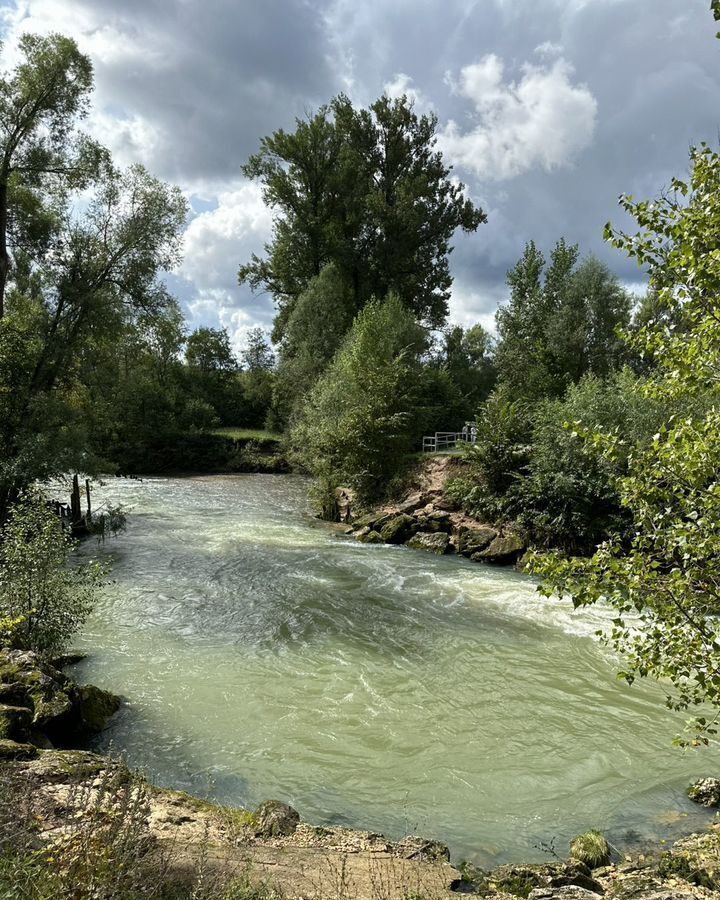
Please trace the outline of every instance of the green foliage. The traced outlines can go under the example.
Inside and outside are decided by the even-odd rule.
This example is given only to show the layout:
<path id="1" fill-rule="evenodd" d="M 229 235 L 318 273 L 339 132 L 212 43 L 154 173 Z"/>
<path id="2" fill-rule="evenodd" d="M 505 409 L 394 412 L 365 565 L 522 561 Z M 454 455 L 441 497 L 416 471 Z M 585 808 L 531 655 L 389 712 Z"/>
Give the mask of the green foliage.
<path id="1" fill-rule="evenodd" d="M 491 337 L 481 324 L 477 324 L 467 329 L 457 326 L 450 327 L 444 334 L 444 345 L 439 356 L 439 362 L 447 373 L 463 399 L 463 408 L 461 417 L 463 422 L 474 414 L 480 404 L 488 398 L 496 380 L 496 373 L 493 355 L 493 345 Z M 447 421 L 439 430 L 447 430 L 452 423 Z"/>
<path id="2" fill-rule="evenodd" d="M 22 495 L 12 508 L 9 518 L 0 532 L 0 617 L 14 622 L 11 633 L 14 646 L 41 652 L 54 652 L 60 650 L 82 625 L 94 604 L 103 573 L 102 567 L 94 563 L 74 565 L 69 561 L 74 544 L 41 493 L 32 491 Z"/>
<path id="3" fill-rule="evenodd" d="M 627 474 L 616 482 L 621 502 L 632 522 L 629 545 L 612 538 L 602 544 L 590 560 L 537 557 L 533 568 L 545 577 L 543 591 L 569 594 L 577 607 L 604 601 L 616 610 L 612 628 L 606 638 L 626 658 L 621 676 L 630 683 L 637 677 L 655 677 L 667 685 L 669 707 L 698 713 L 688 724 L 691 744 L 706 743 L 716 733 L 720 704 L 720 634 L 716 620 L 720 605 L 720 410 L 717 403 L 720 380 L 720 247 L 720 157 L 704 146 L 692 152 L 692 174 L 689 184 L 674 181 L 675 194 L 649 204 L 623 197 L 622 204 L 638 221 L 639 231 L 630 237 L 607 230 L 612 241 L 649 269 L 651 285 L 664 308 L 681 307 L 683 328 L 666 322 L 641 328 L 633 338 L 636 348 L 652 357 L 656 366 L 646 388 L 647 396 L 683 407 L 683 413 L 669 417 L 648 442 L 629 448 L 621 436 L 611 431 L 589 433 L 586 440 L 610 463 L 629 453 Z"/>
<path id="4" fill-rule="evenodd" d="M 589 830 L 573 839 L 570 843 L 570 857 L 584 863 L 592 869 L 609 864 L 611 857 L 611 849 L 604 835 L 596 830 Z"/>
<path id="5" fill-rule="evenodd" d="M 578 265 L 578 247 L 569 245 L 562 238 L 554 248 L 548 265 L 533 242 L 528 243 L 521 261 L 507 274 L 511 295 L 509 303 L 499 309 L 496 317 L 499 336 L 495 362 L 500 383 L 510 396 L 528 399 L 562 395 L 570 384 L 575 383 L 585 374 L 607 375 L 622 364 L 624 349 L 617 332 L 619 327 L 628 325 L 630 316 L 631 299 L 605 265 L 590 256 Z"/>
<path id="6" fill-rule="evenodd" d="M 413 411 L 416 406 L 416 384 L 417 358 L 424 345 L 424 334 L 398 297 L 392 294 L 383 302 L 373 300 L 361 311 L 339 353 L 312 390 L 290 434 L 290 443 L 301 464 L 313 474 L 333 477 L 336 481 L 355 488 L 361 500 L 376 499 L 389 479 L 402 466 L 404 457 L 411 445 Z"/>
<path id="7" fill-rule="evenodd" d="M 255 257 L 240 269 L 239 280 L 271 292 L 280 306 L 273 338 L 283 340 L 297 300 L 328 264 L 333 263 L 348 292 L 349 320 L 373 296 L 381 297 L 392 291 L 421 320 L 436 326 L 444 322 L 451 283 L 448 262 L 451 237 L 458 227 L 474 232 L 486 216 L 463 196 L 463 187 L 450 178 L 450 172 L 435 149 L 437 120 L 434 116 L 417 116 L 407 98 L 392 100 L 384 95 L 367 109 L 356 110 L 347 97 L 340 95 L 314 115 L 296 122 L 295 132 L 278 131 L 262 140 L 260 150 L 244 167 L 245 175 L 262 181 L 266 203 L 276 211 L 273 237 L 266 260 Z"/>

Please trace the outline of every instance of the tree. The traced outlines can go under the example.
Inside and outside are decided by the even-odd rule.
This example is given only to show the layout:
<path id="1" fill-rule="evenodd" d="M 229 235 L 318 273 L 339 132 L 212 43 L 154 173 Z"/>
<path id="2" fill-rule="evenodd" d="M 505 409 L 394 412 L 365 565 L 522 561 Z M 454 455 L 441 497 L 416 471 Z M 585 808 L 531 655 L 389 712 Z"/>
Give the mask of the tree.
<path id="1" fill-rule="evenodd" d="M 417 325 L 413 315 L 394 294 L 383 302 L 371 300 L 358 315 L 341 349 L 311 391 L 290 434 L 290 443 L 301 463 L 314 475 L 328 477 L 330 484 L 346 483 L 356 489 L 362 502 L 378 498 L 392 475 L 401 468 L 414 434 L 413 415 L 418 399 L 416 394 L 418 355 L 426 345 L 425 335 Z"/>
<path id="2" fill-rule="evenodd" d="M 189 365 L 196 368 L 205 375 L 210 374 L 221 376 L 231 374 L 237 371 L 238 364 L 230 346 L 230 342 L 226 329 L 218 329 L 204 326 L 197 329 L 188 337 L 186 345 L 186 358 Z"/>
<path id="3" fill-rule="evenodd" d="M 472 232 L 486 219 L 484 213 L 463 196 L 464 187 L 454 181 L 435 148 L 436 117 L 416 115 L 409 100 L 381 98 L 368 109 L 356 110 L 342 94 L 306 121 L 298 121 L 292 135 L 281 130 L 262 140 L 260 151 L 244 166 L 245 175 L 262 181 L 265 201 L 276 211 L 273 239 L 263 260 L 255 256 L 239 270 L 239 280 L 272 293 L 279 308 L 273 338 L 282 341 L 297 300 L 326 266 L 332 262 L 346 287 L 350 321 L 372 296 L 384 296 L 391 290 L 422 321 L 437 327 L 444 322 L 452 279 L 449 272 L 450 241 L 457 227 Z"/>
<path id="4" fill-rule="evenodd" d="M 41 492 L 31 491 L 22 495 L 14 505 L 8 519 L 0 531 L 0 618 L 12 620 L 11 637 L 14 646 L 39 652 L 58 652 L 84 623 L 94 605 L 103 575 L 103 568 L 95 563 L 72 565 L 69 558 L 74 544 Z"/>
<path id="5" fill-rule="evenodd" d="M 19 48 L 24 58 L 14 71 L 0 77 L 0 319 L 4 316 L 6 291 L 11 268 L 13 244 L 19 251 L 47 247 L 53 236 L 53 223 L 65 190 L 85 186 L 97 173 L 100 163 L 106 160 L 106 154 L 100 147 L 76 130 L 76 122 L 86 114 L 93 81 L 92 67 L 88 58 L 79 52 L 73 39 L 56 34 L 44 37 L 26 34 L 20 40 Z"/>
<path id="6" fill-rule="evenodd" d="M 242 364 L 248 372 L 256 372 L 267 371 L 273 368 L 275 364 L 275 357 L 264 332 L 259 326 L 249 330 L 247 336 L 247 345 L 241 356 Z"/>
<path id="7" fill-rule="evenodd" d="M 692 744 L 705 743 L 716 733 L 720 707 L 720 525 L 720 272 L 720 156 L 704 145 L 691 151 L 692 171 L 689 183 L 673 180 L 674 193 L 650 203 L 621 197 L 622 207 L 636 219 L 640 229 L 632 236 L 606 229 L 608 238 L 649 270 L 651 290 L 657 293 L 659 310 L 682 310 L 682 316 L 672 316 L 644 326 L 632 337 L 636 350 L 653 358 L 655 368 L 647 386 L 647 396 L 683 407 L 680 414 L 669 417 L 649 442 L 627 447 L 621 436 L 613 432 L 588 433 L 587 440 L 609 461 L 629 455 L 628 472 L 616 482 L 620 499 L 633 524 L 629 545 L 613 536 L 600 545 L 591 559 L 537 558 L 533 568 L 545 577 L 544 592 L 568 593 L 577 607 L 604 600 L 614 606 L 615 618 L 607 639 L 626 656 L 622 678 L 653 677 L 668 685 L 668 706 L 680 710 L 712 706 L 716 714 L 708 716 L 702 708 L 689 723 Z"/>
<path id="8" fill-rule="evenodd" d="M 532 399 L 548 396 L 561 396 L 570 384 L 575 383 L 586 373 L 605 375 L 621 367 L 625 350 L 617 334 L 619 327 L 627 326 L 630 318 L 631 298 L 604 264 L 590 256 L 578 264 L 579 253 L 577 245 L 568 245 L 562 238 L 552 251 L 549 266 L 533 242 L 528 244 L 520 261 L 507 275 L 511 293 L 510 302 L 499 309 L 496 318 L 499 336 L 496 358 L 499 380 L 515 396 Z"/>
<path id="9" fill-rule="evenodd" d="M 466 419 L 475 414 L 481 402 L 485 401 L 493 388 L 496 378 L 494 361 L 492 357 L 493 343 L 490 334 L 478 323 L 466 330 L 460 326 L 452 326 L 444 333 L 444 343 L 439 362 L 445 369 L 464 400 L 464 409 L 463 418 Z M 450 422 L 446 422 L 445 428 L 449 427 Z"/>
<path id="10" fill-rule="evenodd" d="M 117 335 L 141 317 L 159 315 L 173 303 L 160 279 L 161 273 L 172 269 L 179 259 L 181 231 L 186 215 L 186 202 L 179 191 L 151 177 L 141 166 L 121 172 L 111 168 L 106 172 L 80 218 L 67 211 L 57 226 L 54 247 L 35 264 L 18 271 L 0 327 L 0 522 L 16 493 L 35 479 L 43 480 L 74 466 L 93 467 L 81 427 L 84 389 L 79 377 L 89 347 L 104 335 Z"/>

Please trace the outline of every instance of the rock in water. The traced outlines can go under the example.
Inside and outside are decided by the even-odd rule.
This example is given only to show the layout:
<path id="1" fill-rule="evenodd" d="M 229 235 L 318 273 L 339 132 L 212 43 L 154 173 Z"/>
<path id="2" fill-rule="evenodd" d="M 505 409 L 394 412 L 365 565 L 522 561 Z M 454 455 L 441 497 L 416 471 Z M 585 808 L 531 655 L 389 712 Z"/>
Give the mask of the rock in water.
<path id="1" fill-rule="evenodd" d="M 392 518 L 382 529 L 380 533 L 384 542 L 397 544 L 402 543 L 411 535 L 413 527 L 415 523 L 413 517 L 403 514 Z"/>
<path id="2" fill-rule="evenodd" d="M 508 564 L 514 562 L 522 553 L 526 547 L 524 540 L 518 535 L 513 533 L 509 533 L 495 538 L 486 549 L 478 553 L 473 554 L 472 559 L 502 564 Z"/>
<path id="3" fill-rule="evenodd" d="M 85 685 L 78 688 L 77 694 L 80 718 L 80 730 L 90 734 L 97 734 L 105 728 L 109 720 L 119 709 L 121 705 L 120 697 L 93 685 Z"/>
<path id="4" fill-rule="evenodd" d="M 419 532 L 408 541 L 407 546 L 414 549 L 420 549 L 442 555 L 447 552 L 449 544 L 449 536 L 443 532 L 430 533 L 424 532 Z"/>
<path id="5" fill-rule="evenodd" d="M 288 836 L 294 833 L 300 821 L 300 817 L 297 811 L 289 805 L 276 800 L 270 800 L 262 803 L 257 809 L 253 815 L 256 836 L 267 837 Z"/>
<path id="6" fill-rule="evenodd" d="M 708 777 L 699 779 L 692 783 L 687 790 L 687 794 L 691 800 L 706 807 L 716 807 L 720 806 L 720 779 Z"/>

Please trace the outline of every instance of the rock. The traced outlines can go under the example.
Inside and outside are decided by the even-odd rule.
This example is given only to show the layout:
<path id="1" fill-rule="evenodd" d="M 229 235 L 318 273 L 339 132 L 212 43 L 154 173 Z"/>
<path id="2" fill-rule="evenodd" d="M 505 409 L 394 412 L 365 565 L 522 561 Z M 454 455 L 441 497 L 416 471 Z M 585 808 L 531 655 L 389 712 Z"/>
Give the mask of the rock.
<path id="1" fill-rule="evenodd" d="M 699 779 L 692 783 L 687 790 L 688 797 L 695 802 L 706 807 L 716 807 L 720 806 L 720 779 L 708 777 Z"/>
<path id="2" fill-rule="evenodd" d="M 460 504 L 456 501 L 446 496 L 441 496 L 435 499 L 434 504 L 437 509 L 449 512 L 455 512 L 460 510 Z"/>
<path id="3" fill-rule="evenodd" d="M 4 739 L 17 740 L 25 737 L 32 722 L 33 716 L 32 710 L 24 706 L 13 706 L 6 704 L 0 704 L 0 739 Z"/>
<path id="4" fill-rule="evenodd" d="M 384 542 L 397 544 L 402 543 L 411 535 L 414 524 L 414 519 L 410 516 L 405 514 L 401 514 L 391 518 L 384 526 L 380 532 Z"/>
<path id="5" fill-rule="evenodd" d="M 256 836 L 263 837 L 270 837 L 287 836 L 294 833 L 300 821 L 300 817 L 297 811 L 289 805 L 276 800 L 269 800 L 261 804 L 254 813 L 252 817 L 254 823 Z"/>
<path id="6" fill-rule="evenodd" d="M 361 543 L 372 544 L 383 544 L 384 541 L 380 533 L 374 530 L 370 530 L 365 534 L 357 538 Z"/>
<path id="7" fill-rule="evenodd" d="M 469 557 L 486 549 L 497 536 L 497 531 L 492 527 L 485 525 L 481 525 L 473 528 L 464 528 L 458 533 L 457 542 L 458 552 Z"/>
<path id="8" fill-rule="evenodd" d="M 411 495 L 404 501 L 398 505 L 398 509 L 399 513 L 408 515 L 425 506 L 429 499 L 424 495 L 420 493 L 416 493 Z"/>
<path id="9" fill-rule="evenodd" d="M 120 709 L 122 700 L 112 693 L 92 685 L 85 685 L 78 688 L 79 724 L 79 730 L 88 734 L 96 734 L 104 730 L 109 719 Z"/>
<path id="10" fill-rule="evenodd" d="M 486 549 L 471 556 L 472 560 L 479 560 L 501 564 L 509 564 L 515 561 L 522 553 L 525 549 L 525 541 L 517 534 L 513 533 L 509 533 L 504 535 L 500 535 L 494 538 Z"/>
<path id="11" fill-rule="evenodd" d="M 443 532 L 432 533 L 424 532 L 418 532 L 407 542 L 407 546 L 413 549 L 425 550 L 440 555 L 447 553 L 449 542 L 449 536 Z"/>
<path id="12" fill-rule="evenodd" d="M 594 892 L 575 885 L 562 885 L 564 886 L 535 888 L 528 895 L 528 900 L 597 900 L 598 892 Z"/>
<path id="13" fill-rule="evenodd" d="M 39 747 L 66 746 L 73 743 L 77 737 L 95 733 L 103 728 L 109 716 L 119 708 L 120 700 L 113 695 L 91 686 L 79 688 L 72 680 L 46 660 L 32 652 L 2 649 L 0 653 L 0 737 L 31 742 Z"/>
<path id="14" fill-rule="evenodd" d="M 435 861 L 439 860 L 446 861 L 450 861 L 450 852 L 447 846 L 438 841 L 428 840 L 412 835 L 406 837 L 399 842 L 397 846 L 400 853 L 404 858 L 410 859 L 431 860 Z"/>
<path id="15" fill-rule="evenodd" d="M 612 855 L 611 848 L 603 834 L 596 830 L 590 830 L 573 838 L 570 844 L 570 854 L 573 859 L 585 864 L 591 869 L 606 866 L 610 863 Z"/>
<path id="16" fill-rule="evenodd" d="M 501 891 L 526 897 L 533 894 L 535 890 L 552 891 L 568 887 L 587 892 L 593 895 L 605 893 L 602 885 L 592 877 L 590 869 L 582 863 L 575 861 L 545 865 L 507 865 L 498 867 L 488 874 L 484 886 L 494 891 Z M 571 900 L 575 896 L 578 900 L 582 900 L 583 894 L 557 894 L 558 898 L 564 896 Z"/>
<path id="17" fill-rule="evenodd" d="M 0 739 L 0 762 L 10 760 L 28 760 L 34 758 L 38 752 L 38 748 L 30 744 L 18 742 L 8 739 Z"/>
<path id="18" fill-rule="evenodd" d="M 80 652 L 70 652 L 53 657 L 49 661 L 51 666 L 57 669 L 61 669 L 67 666 L 74 665 L 81 662 L 87 658 L 87 654 Z"/>
<path id="19" fill-rule="evenodd" d="M 449 514 L 443 511 L 436 509 L 427 516 L 428 521 L 435 527 L 432 530 L 438 529 L 450 533 L 452 530 L 452 523 Z"/>

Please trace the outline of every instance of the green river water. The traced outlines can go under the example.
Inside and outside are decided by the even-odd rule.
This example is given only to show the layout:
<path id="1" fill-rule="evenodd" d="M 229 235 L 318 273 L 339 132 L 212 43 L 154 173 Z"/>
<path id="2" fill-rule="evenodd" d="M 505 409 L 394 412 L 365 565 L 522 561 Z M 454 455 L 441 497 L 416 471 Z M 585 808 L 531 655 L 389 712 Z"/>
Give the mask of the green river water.
<path id="1" fill-rule="evenodd" d="M 308 822 L 370 828 L 395 837 L 413 831 L 447 842 L 455 859 L 468 858 L 481 864 L 545 858 L 541 845 L 553 842 L 562 856 L 569 838 L 588 827 L 600 827 L 621 844 L 667 836 L 706 822 L 708 817 L 683 796 L 689 778 L 712 771 L 713 756 L 674 750 L 670 741 L 683 722 L 663 707 L 663 690 L 655 684 L 624 685 L 615 679 L 616 662 L 592 635 L 605 619 L 601 610 L 574 612 L 568 602 L 541 600 L 531 579 L 513 572 L 398 547 L 362 545 L 313 520 L 306 502 L 307 481 L 293 476 L 248 476 L 110 481 L 95 490 L 94 503 L 107 499 L 130 507 L 128 530 L 99 549 L 88 541 L 81 553 L 113 557 L 112 582 L 77 644 L 90 655 L 73 674 L 124 695 L 127 703 L 100 740 L 103 748 L 113 745 L 157 782 L 250 808 L 268 797 L 291 802 Z"/>

